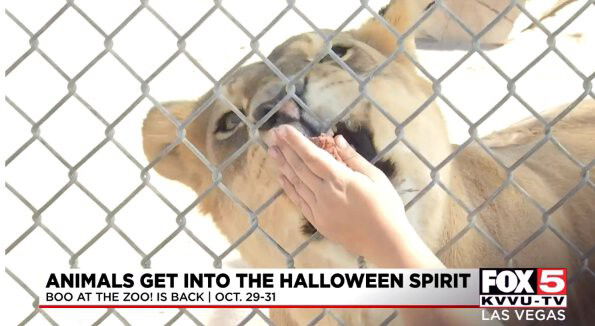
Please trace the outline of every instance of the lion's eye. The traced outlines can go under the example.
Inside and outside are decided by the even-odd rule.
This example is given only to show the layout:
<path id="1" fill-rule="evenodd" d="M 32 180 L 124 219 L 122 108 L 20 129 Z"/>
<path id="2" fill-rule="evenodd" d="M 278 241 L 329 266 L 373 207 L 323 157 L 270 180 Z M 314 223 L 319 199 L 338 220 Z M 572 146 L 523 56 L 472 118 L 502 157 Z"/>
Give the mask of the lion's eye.
<path id="1" fill-rule="evenodd" d="M 240 125 L 242 121 L 233 111 L 230 111 L 221 116 L 221 117 L 217 122 L 216 126 L 215 133 L 220 134 L 224 136 L 234 131 Z"/>
<path id="2" fill-rule="evenodd" d="M 338 57 L 343 58 L 347 54 L 350 49 L 349 47 L 338 45 L 333 45 L 331 49 Z M 321 61 L 322 62 L 330 61 L 333 60 L 330 55 L 326 55 Z"/>
<path id="3" fill-rule="evenodd" d="M 334 45 L 331 49 L 337 56 L 341 57 L 345 56 L 347 52 L 350 49 L 347 47 L 338 45 Z"/>

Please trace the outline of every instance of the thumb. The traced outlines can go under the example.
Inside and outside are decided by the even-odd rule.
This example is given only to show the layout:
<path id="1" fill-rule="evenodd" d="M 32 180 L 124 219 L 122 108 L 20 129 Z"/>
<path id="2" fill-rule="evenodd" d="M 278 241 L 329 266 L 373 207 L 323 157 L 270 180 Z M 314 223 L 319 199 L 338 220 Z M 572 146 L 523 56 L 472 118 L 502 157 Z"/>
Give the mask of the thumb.
<path id="1" fill-rule="evenodd" d="M 341 135 L 335 136 L 335 141 L 337 145 L 337 151 L 339 155 L 345 164 L 354 171 L 359 172 L 371 178 L 371 179 L 375 179 L 379 172 L 382 173 L 375 166 L 368 161 L 355 150 L 352 146 L 348 144 L 344 137 Z"/>

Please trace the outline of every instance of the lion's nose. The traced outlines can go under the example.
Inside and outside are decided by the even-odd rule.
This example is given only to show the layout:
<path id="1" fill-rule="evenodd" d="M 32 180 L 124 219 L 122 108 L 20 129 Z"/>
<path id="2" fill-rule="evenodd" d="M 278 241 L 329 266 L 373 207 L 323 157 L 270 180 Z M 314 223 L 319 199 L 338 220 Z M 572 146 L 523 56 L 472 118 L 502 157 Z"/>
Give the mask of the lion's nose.
<path id="1" fill-rule="evenodd" d="M 260 128 L 262 130 L 268 130 L 278 125 L 292 123 L 300 120 L 302 116 L 302 108 L 291 98 L 285 99 L 287 93 L 285 89 L 282 89 L 274 98 L 259 105 L 254 112 L 253 116 L 256 121 L 260 121 L 267 116 L 267 118 Z M 304 79 L 296 83 L 294 91 L 296 96 L 303 101 L 305 101 L 303 98 L 308 81 L 307 76 Z M 273 109 L 277 109 L 274 113 L 270 113 Z M 278 104 L 280 107 L 276 108 Z"/>
<path id="2" fill-rule="evenodd" d="M 300 120 L 300 108 L 293 100 L 289 99 L 279 104 L 280 106 L 276 112 L 269 114 L 275 108 L 275 104 L 271 103 L 264 103 L 257 108 L 254 114 L 254 117 L 258 122 L 268 116 L 267 120 L 264 122 L 260 128 L 262 130 L 268 130 L 278 125 L 292 123 Z"/>
<path id="3" fill-rule="evenodd" d="M 293 126 L 299 131 L 308 136 L 316 136 L 325 131 L 326 124 L 306 107 L 302 107 L 301 104 L 307 105 L 304 95 L 305 95 L 308 79 L 307 77 L 301 82 L 296 85 L 295 94 L 299 100 L 297 102 L 292 98 L 285 99 L 286 95 L 285 90 L 280 91 L 274 98 L 261 104 L 254 110 L 253 117 L 260 125 L 260 131 L 267 131 L 277 126 L 284 124 L 288 124 Z"/>

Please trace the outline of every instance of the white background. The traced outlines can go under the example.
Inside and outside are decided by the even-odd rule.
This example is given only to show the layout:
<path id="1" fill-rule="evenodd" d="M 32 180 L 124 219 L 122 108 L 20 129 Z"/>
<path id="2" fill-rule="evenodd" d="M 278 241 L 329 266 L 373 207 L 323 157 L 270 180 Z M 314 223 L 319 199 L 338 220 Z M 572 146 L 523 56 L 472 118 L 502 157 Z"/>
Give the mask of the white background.
<path id="1" fill-rule="evenodd" d="M 69 9 L 39 37 L 39 47 L 71 77 L 76 74 L 104 49 L 104 40 L 76 11 Z M 71 98 L 42 124 L 40 136 L 73 166 L 105 137 L 105 126 L 76 99 Z M 141 95 L 140 84 L 109 53 L 77 81 L 77 93 L 111 123 Z M 506 95 L 506 83 L 479 55 L 474 54 L 442 83 L 442 93 L 474 122 Z M 33 53 L 6 77 L 6 94 L 36 122 L 67 93 L 66 81 L 37 53 Z M 114 49 L 142 78 L 146 78 L 177 49 L 176 38 L 146 10 L 142 10 L 114 39 Z M 40 142 L 34 142 L 5 169 L 6 181 L 22 194 L 34 207 L 41 208 L 68 180 L 68 171 Z M 78 180 L 111 210 L 141 184 L 140 171 L 112 143 L 108 143 L 78 169 Z M 221 13 L 216 12 L 188 38 L 186 48 L 215 78 L 219 78 L 250 50 L 249 38 Z M 106 214 L 74 185 L 42 213 L 42 222 L 75 253 L 104 227 Z M 551 52 L 516 84 L 517 92 L 538 111 L 571 101 L 583 92 L 582 80 Z M 175 214 L 146 187 L 117 214 L 116 223 L 145 253 L 149 252 L 176 229 Z M 44 271 L 69 268 L 69 256 L 42 229 L 37 228 L 5 257 L 6 266 L 26 283 L 45 277 Z M 179 57 L 150 83 L 150 94 L 160 101 L 197 98 L 212 85 L 185 57 Z M 141 257 L 115 232 L 111 229 L 79 258 L 78 265 L 83 268 L 139 268 Z M 595 69 L 593 38 L 587 31 L 594 31 L 595 11 L 592 7 L 557 38 L 557 45 L 584 74 L 591 75 Z M 182 232 L 151 259 L 151 267 L 163 270 L 193 270 L 212 265 L 213 259 Z M 538 30 L 524 33 L 504 47 L 486 53 L 506 73 L 514 75 L 546 49 L 545 36 Z M 179 32 L 183 33 L 211 7 L 211 0 L 151 0 L 150 5 Z M 257 34 L 285 5 L 285 1 L 257 1 L 227 0 L 222 3 L 250 32 Z M 79 0 L 75 3 L 108 34 L 138 6 L 138 0 Z M 340 1 L 300 0 L 296 5 L 320 28 L 335 28 L 358 6 L 359 1 Z M 152 104 L 145 98 L 115 128 L 115 138 L 140 164 L 147 165 L 142 149 L 141 122 Z M 6 8 L 34 33 L 66 2 L 61 0 L 11 0 Z M 2 199 L 3 241 L 6 248 L 33 224 L 30 210 L 6 190 Z M 3 112 L 3 152 L 10 155 L 31 138 L 31 125 L 6 103 Z M 265 54 L 288 37 L 312 29 L 291 11 L 260 40 L 260 50 Z M 4 314 L 3 324 L 17 324 L 33 311 L 32 299 L 15 281 L 7 280 L 2 292 L 10 301 L 9 314 Z M 14 22 L 4 17 L 2 50 L 6 68 L 30 48 L 28 37 Z M 210 220 L 194 210 L 187 216 L 187 226 L 216 253 L 222 253 L 229 245 Z M 465 50 L 426 50 L 418 52 L 419 61 L 433 76 L 439 76 L 465 54 Z M 510 100 L 479 128 L 483 135 L 529 115 L 515 100 Z M 195 199 L 195 193 L 152 172 L 151 181 L 173 204 L 182 209 Z M 125 310 L 119 312 L 132 324 L 161 325 L 173 317 L 178 311 Z M 57 310 L 47 312 L 61 325 L 89 324 L 104 314 L 104 310 L 78 311 Z M 222 311 L 196 310 L 191 313 L 205 324 L 233 323 L 243 318 L 250 310 Z M 466 140 L 468 127 L 446 107 L 445 113 L 451 127 L 453 143 Z M 235 251 L 223 261 L 225 266 L 237 267 L 243 265 Z M 365 12 L 348 25 L 354 28 L 371 16 Z M 39 313 L 30 324 L 48 324 Z M 371 1 L 372 7 L 377 11 L 386 1 Z M 112 315 L 103 324 L 122 324 Z M 184 315 L 178 320 L 179 324 L 190 323 Z M 556 18 L 549 26 L 556 27 L 561 19 Z"/>

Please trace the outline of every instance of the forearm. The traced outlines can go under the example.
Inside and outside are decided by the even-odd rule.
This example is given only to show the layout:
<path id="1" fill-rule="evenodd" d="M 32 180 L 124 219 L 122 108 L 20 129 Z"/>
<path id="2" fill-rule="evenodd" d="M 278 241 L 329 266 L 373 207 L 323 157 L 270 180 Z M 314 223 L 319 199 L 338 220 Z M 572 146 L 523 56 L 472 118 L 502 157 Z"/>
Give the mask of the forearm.
<path id="1" fill-rule="evenodd" d="M 439 269 L 446 268 L 444 264 L 439 260 L 431 250 L 418 235 L 407 220 L 403 219 L 391 227 L 391 233 L 387 234 L 386 238 L 378 248 L 379 254 L 370 256 L 370 262 L 381 268 L 404 268 L 427 269 Z M 410 308 L 408 309 L 399 309 L 399 315 L 405 325 L 477 325 L 481 319 L 481 309 L 471 309 L 467 308 L 455 309 L 439 308 L 441 309 L 428 309 Z M 495 325 L 500 325 L 500 322 L 491 322 Z"/>
<path id="2" fill-rule="evenodd" d="M 382 227 L 384 230 L 382 236 L 374 242 L 376 247 L 368 249 L 369 253 L 365 256 L 368 261 L 381 268 L 406 268 L 429 269 L 436 269 L 445 268 L 444 264 L 439 260 L 431 250 L 423 241 L 408 221 L 404 218 L 398 218 L 393 224 Z"/>

